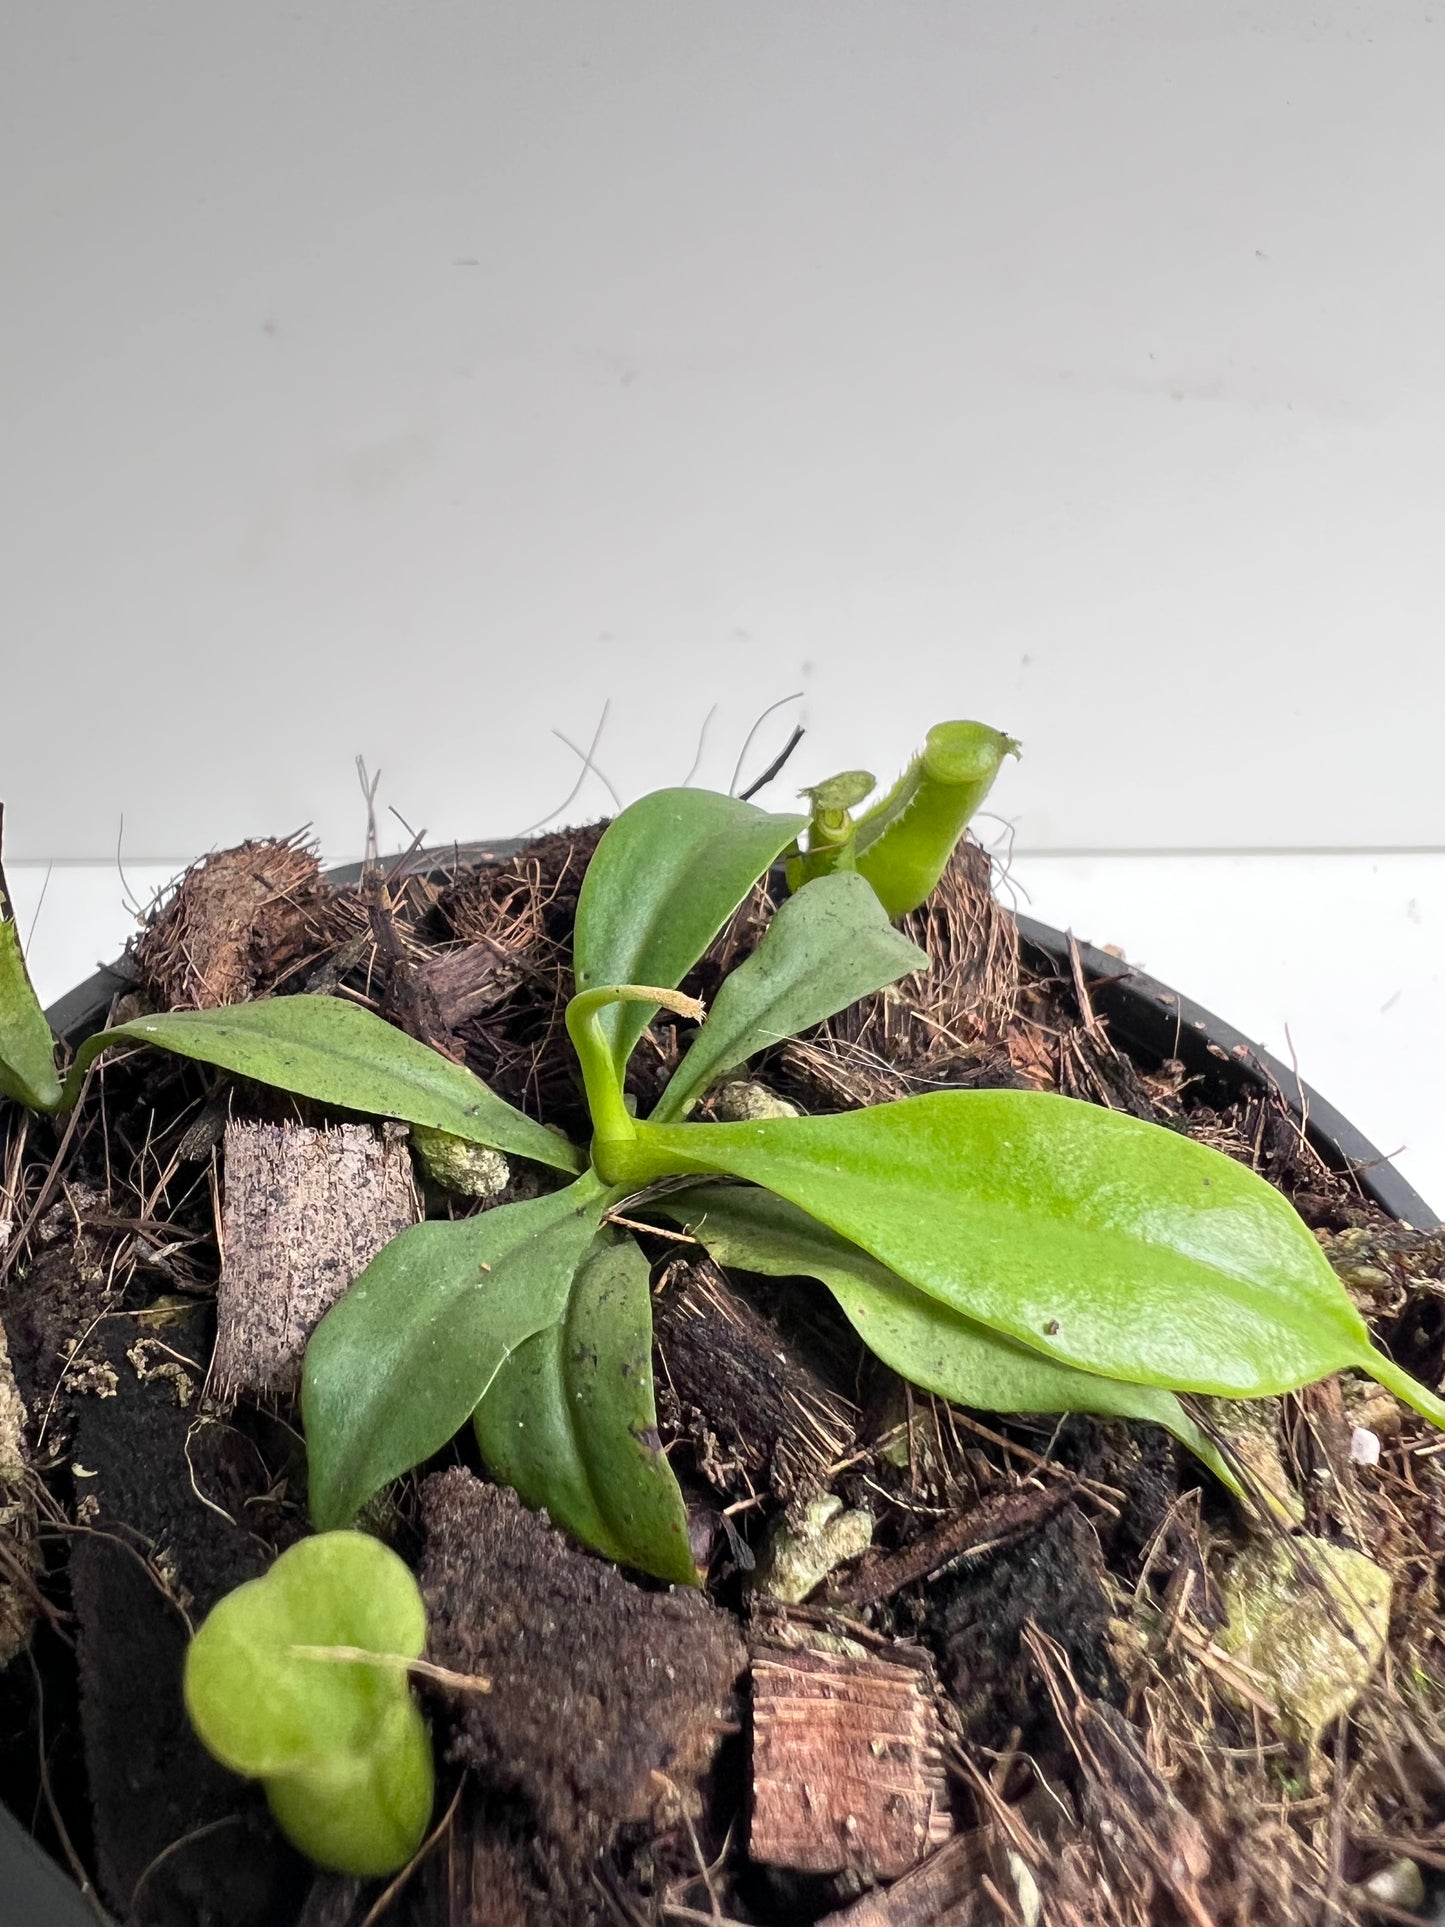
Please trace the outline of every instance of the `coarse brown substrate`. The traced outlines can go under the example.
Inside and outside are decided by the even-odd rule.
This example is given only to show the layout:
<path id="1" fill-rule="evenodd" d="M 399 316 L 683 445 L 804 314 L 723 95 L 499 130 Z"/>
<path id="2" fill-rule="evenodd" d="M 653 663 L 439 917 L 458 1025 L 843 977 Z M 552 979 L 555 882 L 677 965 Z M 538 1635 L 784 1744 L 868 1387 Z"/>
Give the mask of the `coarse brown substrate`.
<path id="1" fill-rule="evenodd" d="M 1445 1671 L 1437 1564 L 1445 1516 L 1445 1442 L 1365 1382 L 1329 1382 L 1247 1414 L 1199 1406 L 1258 1477 L 1285 1494 L 1309 1535 L 1368 1554 L 1394 1580 L 1388 1651 L 1351 1709 L 1310 1745 L 1274 1716 L 1266 1682 L 1222 1649 L 1220 1572 L 1261 1532 L 1165 1435 L 1148 1427 L 963 1412 L 907 1388 L 863 1352 L 818 1286 L 722 1276 L 695 1246 L 655 1238 L 659 1418 L 689 1504 L 706 1592 L 669 1592 L 585 1554 L 486 1480 L 466 1438 L 403 1483 L 374 1522 L 417 1567 L 430 1605 L 434 1662 L 493 1684 L 486 1694 L 422 1684 L 440 1763 L 437 1831 L 418 1865 L 391 1887 L 316 1874 L 278 1839 L 260 1795 L 208 1760 L 188 1731 L 178 1692 L 187 1629 L 304 1530 L 304 1460 L 294 1404 L 279 1398 L 224 1407 L 208 1395 L 227 1119 L 318 1120 L 305 1107 L 150 1051 L 102 1061 L 73 1126 L 3 1115 L 0 1155 L 4 1329 L 30 1425 L 23 1494 L 39 1536 L 0 1538 L 0 1576 L 35 1630 L 0 1679 L 0 1792 L 54 1853 L 91 1872 L 114 1919 L 181 1927 L 703 1922 L 1004 1923 L 1290 1923 L 1418 1918 L 1396 1862 L 1445 1871 Z M 472 1067 L 506 1098 L 582 1137 L 587 1129 L 563 1027 L 570 925 L 594 829 L 545 838 L 502 862 L 333 889 L 297 843 L 249 845 L 196 866 L 133 947 L 131 1002 L 161 1009 L 310 989 L 354 997 Z M 1117 1051 L 1078 971 L 1061 980 L 1030 969 L 979 850 L 967 846 L 913 930 L 933 967 L 753 1068 L 770 1091 L 807 1110 L 833 1110 L 947 1085 L 1051 1088 L 1157 1120 L 1248 1162 L 1295 1201 L 1390 1351 L 1432 1383 L 1445 1366 L 1445 1241 L 1399 1228 L 1321 1161 L 1267 1088 L 1210 1109 L 1181 1062 L 1135 1063 Z M 778 1520 L 806 1523 L 823 1493 L 872 1518 L 872 1545 L 792 1609 L 759 1598 L 755 1564 Z M 706 1000 L 763 927 L 760 899 L 746 903 L 687 986 Z M 677 1060 L 681 1032 L 665 1014 L 639 1047 L 632 1077 L 644 1112 Z M 1377 1466 L 1351 1461 L 1355 1427 L 1381 1440 Z M 551 1181 L 519 1169 L 510 1196 Z"/>

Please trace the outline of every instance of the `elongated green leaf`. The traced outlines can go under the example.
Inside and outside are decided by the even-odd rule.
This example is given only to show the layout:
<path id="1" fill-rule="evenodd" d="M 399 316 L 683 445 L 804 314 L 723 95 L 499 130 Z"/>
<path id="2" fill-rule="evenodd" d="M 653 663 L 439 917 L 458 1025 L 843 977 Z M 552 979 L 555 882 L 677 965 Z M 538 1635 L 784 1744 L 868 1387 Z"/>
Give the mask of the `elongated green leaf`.
<path id="1" fill-rule="evenodd" d="M 359 1006 L 327 996 L 296 995 L 213 1009 L 141 1017 L 98 1033 L 81 1048 L 71 1080 L 73 1084 L 101 1049 L 120 1042 L 146 1043 L 322 1103 L 369 1114 L 400 1119 L 576 1174 L 583 1158 L 564 1138 L 538 1124 L 494 1094 L 477 1076 Z"/>
<path id="2" fill-rule="evenodd" d="M 54 1111 L 62 1102 L 62 1087 L 55 1071 L 53 1039 L 42 1008 L 29 978 L 3 870 L 0 866 L 0 1096 L 7 1096 L 33 1110 Z M 3 807 L 0 807 L 0 831 L 3 831 Z"/>
<path id="3" fill-rule="evenodd" d="M 519 1347 L 501 1367 L 473 1416 L 477 1437 L 488 1468 L 533 1507 L 546 1509 L 554 1522 L 613 1559 L 672 1582 L 696 1584 L 696 1570 L 689 1547 L 686 1508 L 658 1436 L 651 1363 L 651 1316 L 648 1263 L 631 1238 L 600 1238 L 577 1270 L 563 1318 Z"/>
<path id="4" fill-rule="evenodd" d="M 698 960 L 751 887 L 806 825 L 806 816 L 772 815 L 737 799 L 708 791 L 678 788 L 652 792 L 624 810 L 606 830 L 589 865 L 579 900 L 574 931 L 574 969 L 578 991 L 617 983 L 675 987 Z M 652 1005 L 624 1005 L 607 1011 L 603 1018 L 619 1080 L 635 1044 L 656 1011 Z"/>
<path id="5" fill-rule="evenodd" d="M 3 914 L 6 902 L 0 877 L 0 1093 L 34 1110 L 53 1111 L 61 1102 L 62 1088 L 55 1071 L 53 1040 L 41 1006 L 29 980 L 15 923 Z"/>
<path id="6" fill-rule="evenodd" d="M 1208 1439 L 1170 1391 L 1079 1372 L 969 1319 L 913 1287 L 786 1200 L 751 1186 L 701 1185 L 661 1199 L 654 1208 L 689 1228 L 721 1265 L 769 1276 L 810 1276 L 826 1284 L 861 1340 L 887 1365 L 914 1384 L 963 1406 L 999 1412 L 1086 1413 L 1144 1421 L 1164 1427 L 1231 1484 L 1235 1483 Z"/>
<path id="7" fill-rule="evenodd" d="M 927 965 L 928 955 L 893 928 L 871 885 L 855 873 L 838 872 L 810 882 L 780 907 L 757 949 L 722 983 L 706 1020 L 667 1087 L 653 1115 L 658 1122 L 678 1118 L 714 1080 L 759 1051 L 833 1015 L 863 997 Z"/>
<path id="8" fill-rule="evenodd" d="M 1405 1378 L 1373 1352 L 1364 1326 L 1308 1230 L 1288 1203 L 1264 1181 L 1216 1151 L 1135 1118 L 1044 1092 L 972 1091 L 929 1094 L 843 1115 L 720 1125 L 641 1126 L 623 1169 L 605 1171 L 609 1180 L 637 1182 L 679 1171 L 730 1173 L 778 1192 L 938 1301 L 1079 1370 L 1172 1389 L 1247 1396 L 1281 1392 L 1350 1365 Z M 1445 1418 L 1445 1405 L 1417 1385 L 1412 1400 L 1432 1417 Z"/>
<path id="9" fill-rule="evenodd" d="M 590 1174 L 563 1191 L 534 1201 L 500 1207 L 460 1223 L 429 1222 L 405 1230 L 379 1253 L 317 1327 L 307 1348 L 301 1407 L 307 1440 L 311 1514 L 319 1530 L 348 1524 L 373 1492 L 440 1449 L 464 1425 L 509 1354 L 562 1316 L 577 1266 L 595 1235 L 606 1193 Z"/>

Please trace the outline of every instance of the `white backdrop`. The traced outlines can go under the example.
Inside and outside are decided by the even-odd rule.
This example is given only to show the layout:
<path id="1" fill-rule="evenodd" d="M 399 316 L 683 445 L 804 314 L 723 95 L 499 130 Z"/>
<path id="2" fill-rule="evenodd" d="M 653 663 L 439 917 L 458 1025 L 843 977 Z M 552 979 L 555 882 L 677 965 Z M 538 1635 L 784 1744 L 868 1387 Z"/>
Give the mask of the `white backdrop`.
<path id="1" fill-rule="evenodd" d="M 1376 0 L 156 0 L 10 8 L 0 63 L 0 789 L 18 892 L 33 903 L 49 862 L 170 869 L 202 848 L 310 822 L 337 860 L 358 854 L 363 816 L 352 759 L 384 770 L 381 799 L 433 840 L 516 831 L 552 809 L 579 767 L 554 728 L 585 744 L 610 699 L 597 761 L 624 797 L 681 778 L 709 716 L 700 780 L 726 785 L 748 727 L 768 702 L 802 698 L 770 719 L 749 763 L 755 773 L 798 719 L 797 783 L 862 762 L 888 774 L 945 715 L 979 715 L 1025 740 L 1026 759 L 999 792 L 1027 866 L 1065 853 L 1156 852 L 1105 873 L 1034 869 L 1037 905 L 1157 967 L 1166 903 L 1180 986 L 1207 1000 L 1216 955 L 1236 973 L 1245 1001 L 1224 1014 L 1284 1049 L 1280 1028 L 1302 984 L 1329 1006 L 1372 996 L 1376 929 L 1440 928 L 1445 782 L 1438 747 L 1445 641 L 1445 14 L 1435 6 Z M 118 936 L 119 893 L 106 871 L 57 870 L 36 940 L 58 957 Z M 1445 1200 L 1445 1134 L 1399 1079 L 1360 1122 L 1393 1144 L 1431 1142 Z M 1357 855 L 1327 870 L 1259 857 L 1250 883 L 1181 852 L 1392 852 L 1385 910 Z M 1302 1067 L 1347 1104 L 1340 1072 L 1397 1045 L 1326 1023 Z M 1444 1055 L 1435 948 L 1412 963 L 1409 1033 L 1437 1075 Z M 574 806 L 584 816 L 610 806 L 595 777 Z"/>

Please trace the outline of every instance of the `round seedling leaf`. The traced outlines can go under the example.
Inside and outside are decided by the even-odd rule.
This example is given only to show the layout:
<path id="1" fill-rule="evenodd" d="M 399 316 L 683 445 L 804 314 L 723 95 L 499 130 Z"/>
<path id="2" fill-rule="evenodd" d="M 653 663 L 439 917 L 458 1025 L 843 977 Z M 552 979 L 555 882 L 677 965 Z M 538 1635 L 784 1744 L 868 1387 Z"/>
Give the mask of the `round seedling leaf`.
<path id="1" fill-rule="evenodd" d="M 407 1668 L 425 1645 L 425 1610 L 414 1577 L 399 1556 L 365 1533 L 339 1530 L 302 1540 L 282 1555 L 266 1574 L 229 1593 L 202 1623 L 187 1653 L 183 1694 L 192 1723 L 206 1748 L 233 1771 L 264 1781 L 273 1812 L 289 1839 L 318 1863 L 349 1874 L 377 1876 L 402 1866 L 420 1843 L 431 1811 L 434 1777 L 425 1725 L 409 1691 Z"/>

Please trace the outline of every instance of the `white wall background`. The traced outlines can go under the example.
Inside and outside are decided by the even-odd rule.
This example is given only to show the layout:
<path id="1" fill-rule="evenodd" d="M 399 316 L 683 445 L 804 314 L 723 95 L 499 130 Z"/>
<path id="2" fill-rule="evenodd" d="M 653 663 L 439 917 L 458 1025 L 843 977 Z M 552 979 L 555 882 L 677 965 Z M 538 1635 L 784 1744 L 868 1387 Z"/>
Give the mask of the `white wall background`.
<path id="1" fill-rule="evenodd" d="M 357 855 L 364 820 L 351 759 L 383 768 L 382 799 L 433 840 L 519 830 L 561 802 L 578 765 L 553 728 L 585 743 L 611 699 L 597 760 L 625 797 L 684 776 L 711 708 L 699 779 L 725 786 L 756 713 L 797 689 L 758 737 L 752 771 L 803 721 L 796 783 L 860 761 L 889 773 L 941 715 L 980 714 L 1027 744 L 997 793 L 1036 911 L 1124 947 L 1282 1052 L 1287 1021 L 1304 1070 L 1445 1204 L 1445 1132 L 1424 1092 L 1445 1064 L 1438 943 L 1445 923 L 1445 790 L 1439 749 L 1445 586 L 1445 4 L 1285 0 L 1064 6 L 1061 0 L 537 0 L 532 4 L 94 0 L 8 10 L 0 62 L 0 777 L 16 895 L 31 907 L 56 862 L 35 939 L 37 975 L 53 990 L 124 935 L 116 842 L 144 885 L 206 847 L 310 822 L 336 860 Z M 609 807 L 594 777 L 573 813 Z"/>

